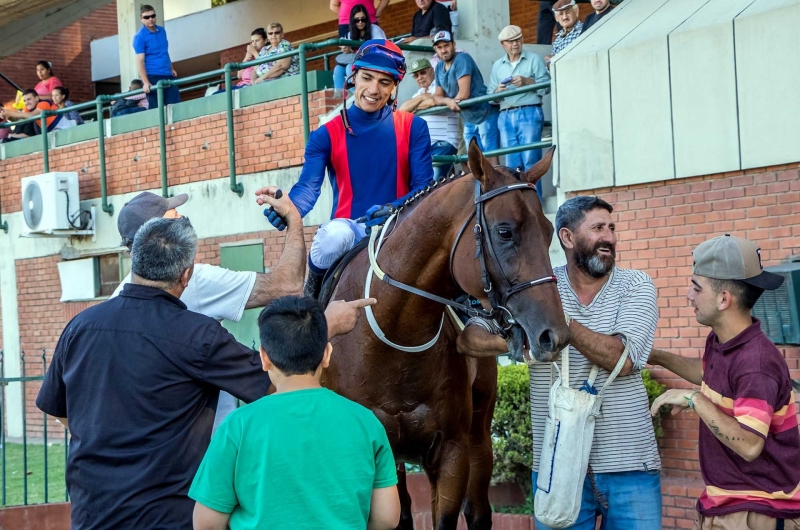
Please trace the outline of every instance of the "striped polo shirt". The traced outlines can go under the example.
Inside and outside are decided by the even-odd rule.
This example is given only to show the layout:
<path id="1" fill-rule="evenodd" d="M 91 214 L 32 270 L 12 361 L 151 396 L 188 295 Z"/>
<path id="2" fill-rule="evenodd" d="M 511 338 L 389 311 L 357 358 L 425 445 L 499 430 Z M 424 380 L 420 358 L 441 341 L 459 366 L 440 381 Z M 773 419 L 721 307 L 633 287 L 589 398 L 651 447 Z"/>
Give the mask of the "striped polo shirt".
<path id="1" fill-rule="evenodd" d="M 703 372 L 702 393 L 724 413 L 735 418 L 743 428 L 765 439 L 761 455 L 749 463 L 721 443 L 705 424 L 700 420 L 699 453 L 702 474 L 706 487 L 697 504 L 697 510 L 707 517 L 745 511 L 753 511 L 777 518 L 795 519 L 800 517 L 800 432 L 798 428 L 797 411 L 788 367 L 780 352 L 761 330 L 759 321 L 755 318 L 753 324 L 728 342 L 721 344 L 713 331 L 708 337 L 703 358 Z"/>
<path id="2" fill-rule="evenodd" d="M 601 410 L 601 416 L 597 419 L 590 463 L 595 473 L 659 470 L 661 465 L 649 411 L 649 405 L 641 374 L 651 351 L 658 319 L 655 287 L 650 277 L 642 271 L 614 267 L 606 283 L 588 306 L 581 304 L 570 283 L 565 265 L 554 269 L 564 310 L 573 319 L 595 332 L 619 337 L 630 342 L 628 353 L 634 367 L 630 375 L 618 377 L 605 392 Z M 551 383 L 551 363 L 535 363 L 530 368 L 530 394 L 534 458 L 533 467 L 537 471 L 543 441 L 545 424 L 548 413 L 548 396 Z M 569 349 L 570 387 L 577 389 L 588 378 L 592 364 L 571 345 Z M 608 378 L 609 372 L 601 368 L 594 386 L 599 390 Z"/>

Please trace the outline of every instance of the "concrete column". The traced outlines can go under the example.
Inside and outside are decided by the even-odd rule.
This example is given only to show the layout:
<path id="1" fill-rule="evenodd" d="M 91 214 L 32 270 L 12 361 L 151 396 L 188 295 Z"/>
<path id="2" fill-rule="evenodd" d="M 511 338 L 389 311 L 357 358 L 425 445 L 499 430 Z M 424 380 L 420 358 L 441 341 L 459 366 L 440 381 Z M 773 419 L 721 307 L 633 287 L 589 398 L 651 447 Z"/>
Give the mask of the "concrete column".
<path id="1" fill-rule="evenodd" d="M 18 297 L 15 267 L 14 241 L 10 234 L 0 234 L 0 300 L 2 304 L 3 348 L 4 373 L 5 377 L 20 377 L 20 357 L 21 351 L 18 306 Z M 12 383 L 0 390 L 5 392 L 4 400 L 8 438 L 15 438 L 22 437 L 23 424 L 22 419 L 22 400 L 21 385 L 17 383 Z"/>
<path id="2" fill-rule="evenodd" d="M 489 69 L 492 63 L 501 56 L 504 52 L 497 38 L 501 30 L 510 23 L 510 17 L 509 2 L 478 0 L 458 0 L 459 24 L 459 35 L 457 40 L 458 44 L 462 42 L 473 44 L 466 47 L 479 65 L 487 65 Z M 488 70 L 483 74 L 488 81 Z"/>
<path id="3" fill-rule="evenodd" d="M 135 58 L 135 53 L 132 46 L 133 37 L 142 27 L 139 10 L 142 4 L 152 5 L 157 15 L 157 24 L 163 27 L 165 22 L 164 0 L 117 0 L 117 9 L 119 40 L 120 80 L 122 92 L 128 91 L 131 80 L 139 77 L 136 67 Z"/>

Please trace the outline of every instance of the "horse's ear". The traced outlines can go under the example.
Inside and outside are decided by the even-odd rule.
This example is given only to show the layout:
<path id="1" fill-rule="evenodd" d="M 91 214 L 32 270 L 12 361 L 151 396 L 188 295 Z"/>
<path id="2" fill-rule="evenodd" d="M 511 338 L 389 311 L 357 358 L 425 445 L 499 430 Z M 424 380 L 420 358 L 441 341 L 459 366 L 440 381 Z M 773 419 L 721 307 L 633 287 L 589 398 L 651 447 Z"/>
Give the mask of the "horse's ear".
<path id="1" fill-rule="evenodd" d="M 555 152 L 556 146 L 554 145 L 547 151 L 540 161 L 522 175 L 524 180 L 532 184 L 536 184 L 540 178 L 548 172 L 551 166 L 553 157 Z"/>
<path id="2" fill-rule="evenodd" d="M 485 183 L 487 175 L 483 164 L 487 162 L 483 155 L 476 139 L 473 137 L 470 142 L 468 150 L 468 161 L 469 167 L 475 178 L 482 183 Z"/>

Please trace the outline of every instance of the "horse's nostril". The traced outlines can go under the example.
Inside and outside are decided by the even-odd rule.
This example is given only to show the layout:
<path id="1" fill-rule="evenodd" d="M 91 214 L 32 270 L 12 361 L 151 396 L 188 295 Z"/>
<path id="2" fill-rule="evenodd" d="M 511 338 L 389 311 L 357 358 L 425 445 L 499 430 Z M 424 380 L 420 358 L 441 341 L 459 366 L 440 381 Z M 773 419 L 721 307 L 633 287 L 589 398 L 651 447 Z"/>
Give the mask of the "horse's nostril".
<path id="1" fill-rule="evenodd" d="M 540 335 L 539 340 L 539 345 L 542 351 L 554 351 L 556 342 L 555 335 L 551 330 L 547 329 Z"/>

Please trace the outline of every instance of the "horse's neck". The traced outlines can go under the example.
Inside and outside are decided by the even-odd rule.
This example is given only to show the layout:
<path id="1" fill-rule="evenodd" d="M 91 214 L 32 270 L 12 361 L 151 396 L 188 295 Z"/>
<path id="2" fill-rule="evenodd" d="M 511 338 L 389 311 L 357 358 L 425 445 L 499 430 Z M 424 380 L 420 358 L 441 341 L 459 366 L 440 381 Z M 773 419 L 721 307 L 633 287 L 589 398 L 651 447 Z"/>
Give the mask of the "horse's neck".
<path id="1" fill-rule="evenodd" d="M 388 262 L 385 271 L 395 279 L 431 293 L 446 297 L 456 296 L 460 291 L 450 276 L 450 253 L 458 232 L 472 210 L 473 179 L 463 178 L 432 192 L 409 211 L 386 240 L 381 251 L 381 262 Z M 417 296 L 404 292 L 395 290 L 395 296 Z"/>

